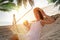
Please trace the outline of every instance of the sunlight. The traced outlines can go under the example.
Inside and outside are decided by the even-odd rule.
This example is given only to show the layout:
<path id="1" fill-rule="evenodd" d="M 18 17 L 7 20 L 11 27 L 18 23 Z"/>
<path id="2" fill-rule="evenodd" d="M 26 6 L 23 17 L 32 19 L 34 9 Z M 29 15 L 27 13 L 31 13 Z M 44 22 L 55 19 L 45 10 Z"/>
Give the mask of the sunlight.
<path id="1" fill-rule="evenodd" d="M 16 15 L 17 15 L 16 17 L 17 17 L 17 20 L 20 18 L 21 18 L 20 21 L 18 23 L 23 23 L 25 20 L 28 20 L 30 22 L 34 20 L 36 20 L 33 13 L 33 9 L 31 9 L 32 7 L 29 5 L 29 2 L 26 8 L 22 5 L 23 6 L 19 8 Z M 37 1 L 35 0 L 35 6 L 34 6 L 34 9 L 37 6 L 37 7 L 41 7 L 41 8 L 44 7 L 48 5 L 48 2 L 46 0 L 41 0 L 39 1 L 38 0 Z M 21 18 L 27 12 L 29 13 L 25 15 L 23 18 Z M 31 11 L 29 11 L 31 9 Z M 38 2 L 39 2 L 39 3 Z M 29 12 L 28 11 L 29 11 Z M 18 15 L 17 15 L 18 14 Z"/>
<path id="2" fill-rule="evenodd" d="M 29 5 L 29 2 L 26 8 L 22 5 L 22 6 L 20 6 L 20 8 L 11 11 L 13 11 L 7 12 L 8 16 L 7 15 L 5 19 L 6 21 L 9 21 L 10 23 L 13 22 L 13 14 L 15 14 L 16 22 L 18 19 L 19 21 L 17 22 L 17 25 L 18 25 L 18 29 L 15 28 L 15 27 L 11 28 L 15 30 L 21 30 L 20 32 L 23 33 L 26 31 L 26 28 L 24 27 L 24 25 L 26 26 L 26 25 L 28 25 L 28 23 L 30 23 L 32 21 L 36 20 L 35 17 L 34 17 L 33 8 L 35 8 L 35 7 L 40 7 L 40 8 L 45 7 L 47 4 L 45 1 L 42 1 L 41 0 L 39 1 L 39 0 L 35 0 L 35 4 L 34 7 L 32 8 L 32 7 Z M 27 13 L 26 15 L 23 14 Z M 22 17 L 24 15 L 24 17 Z M 7 18 L 8 20 L 6 20 Z M 28 23 L 26 21 L 28 21 Z M 21 25 L 19 25 L 20 23 Z M 22 24 L 24 24 L 23 26 Z M 8 17 L 8 16 L 10 16 Z M 30 9 L 31 9 L 31 10 Z M 30 10 L 30 11 L 29 11 Z M 29 12 L 28 11 L 29 11 Z M 19 19 L 20 19 L 20 20 Z M 11 22 L 10 22 L 11 21 Z M 15 29 L 14 28 L 15 28 Z"/>
<path id="3" fill-rule="evenodd" d="M 20 16 L 18 17 L 18 19 L 21 18 L 20 20 L 19 23 L 23 23 L 25 20 L 28 20 L 29 22 L 32 20 L 30 17 L 33 17 L 34 20 L 33 13 L 29 11 L 32 8 L 29 6 L 27 8 L 24 8 L 24 6 L 22 6 L 22 8 L 19 8 L 18 12 Z M 25 16 L 24 14 L 26 14 Z M 24 15 L 24 17 L 22 17 Z M 28 11 L 29 11 L 29 12 Z M 27 12 L 28 12 L 28 13 Z M 30 12 L 30 13 L 29 13 Z M 21 17 L 22 17 L 22 18 Z"/>
<path id="4" fill-rule="evenodd" d="M 30 8 L 32 8 L 29 4 L 29 2 L 26 8 L 22 5 L 18 10 L 13 10 L 9 13 L 15 14 L 16 19 L 16 21 L 19 20 L 18 22 L 16 23 L 21 24 L 26 20 L 30 21 L 28 22 L 35 20 L 36 20 L 33 13 L 33 9 Z M 35 0 L 35 4 L 34 9 L 37 5 L 37 7 L 41 7 L 41 8 L 46 6 L 48 4 L 46 0 L 38 1 L 40 0 Z M 22 17 L 27 11 L 28 13 L 23 17 Z M 20 21 L 19 19 L 20 17 L 21 18 Z M 32 9 L 31 10 L 31 11 L 28 10 Z M 45 4 L 45 5 L 44 6 L 44 4 Z M 29 11 L 30 12 L 28 12 L 28 11 Z"/>
<path id="5" fill-rule="evenodd" d="M 21 6 L 18 10 L 12 10 L 8 12 L 2 12 L 0 11 L 0 15 L 1 17 L 0 17 L 0 23 L 1 25 L 11 25 L 13 20 L 13 14 L 15 14 L 16 17 L 16 20 L 17 20 L 22 17 L 26 12 L 28 12 L 22 19 L 19 20 L 18 24 L 23 23 L 24 20 L 28 20 L 29 22 L 33 20 L 35 20 L 34 14 L 33 14 L 33 9 L 31 9 L 32 7 L 29 5 L 29 3 L 27 3 L 28 4 L 27 7 L 25 9 L 24 6 Z M 33 6 L 34 9 L 35 7 L 40 7 L 40 8 L 43 8 L 45 7 L 48 6 L 48 3 L 47 0 L 34 0 L 34 3 L 35 5 Z M 31 9 L 31 11 L 29 11 Z M 6 21 L 7 23 L 5 23 Z M 15 3 L 16 3 L 16 0 Z M 3 19 L 5 19 L 3 20 Z M 29 11 L 29 12 L 28 11 Z M 45 11 L 46 12 L 46 11 Z M 2 22 L 2 23 L 1 23 Z"/>
<path id="6" fill-rule="evenodd" d="M 10 11 L 10 15 L 12 13 L 12 18 L 14 13 L 15 14 L 16 21 L 19 20 L 17 23 L 19 24 L 22 24 L 25 20 L 28 20 L 29 22 L 31 21 L 34 20 L 34 15 L 33 15 L 33 12 L 30 6 L 27 6 L 27 8 L 24 8 L 24 6 L 21 7 L 18 10 L 12 10 L 12 11 Z M 22 17 L 25 13 L 27 13 L 24 17 Z M 13 18 L 9 20 L 13 20 Z M 31 11 L 29 11 L 31 9 Z M 28 11 L 29 11 L 29 12 Z M 28 12 L 28 13 L 27 12 Z M 21 18 L 21 19 L 20 18 Z M 19 19 L 20 19 L 20 20 Z"/>

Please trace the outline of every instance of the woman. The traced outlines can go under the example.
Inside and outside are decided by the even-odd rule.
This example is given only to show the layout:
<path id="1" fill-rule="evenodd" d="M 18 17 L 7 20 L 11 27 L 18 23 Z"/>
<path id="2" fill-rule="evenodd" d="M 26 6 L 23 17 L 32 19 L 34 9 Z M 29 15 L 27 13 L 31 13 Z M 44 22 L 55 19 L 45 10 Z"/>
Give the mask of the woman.
<path id="1" fill-rule="evenodd" d="M 38 8 L 36 8 L 32 11 L 34 11 L 34 14 L 37 21 L 31 25 L 31 26 L 28 32 L 25 36 L 26 40 L 40 40 L 40 35 L 42 27 L 44 27 L 45 24 L 50 24 L 54 22 L 55 20 L 49 16 L 45 14 L 45 13 L 42 9 Z"/>
<path id="2" fill-rule="evenodd" d="M 54 18 L 51 17 L 45 14 L 45 12 L 41 9 L 37 7 L 37 8 L 34 9 L 34 14 L 36 18 L 37 21 L 41 21 L 40 22 L 42 25 L 43 27 L 45 24 L 49 24 L 54 22 L 55 21 Z"/>

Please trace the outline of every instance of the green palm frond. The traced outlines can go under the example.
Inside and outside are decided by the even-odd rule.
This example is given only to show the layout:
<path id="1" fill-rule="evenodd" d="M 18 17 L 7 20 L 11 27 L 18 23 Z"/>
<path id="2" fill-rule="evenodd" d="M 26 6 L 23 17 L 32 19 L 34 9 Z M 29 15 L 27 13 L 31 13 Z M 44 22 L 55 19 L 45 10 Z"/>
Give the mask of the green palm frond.
<path id="1" fill-rule="evenodd" d="M 10 3 L 5 3 L 0 5 L 0 10 L 6 11 L 5 10 L 7 11 L 8 9 L 8 11 L 12 9 L 14 9 L 15 5 L 16 4 L 12 3 L 8 2 Z"/>
<path id="2" fill-rule="evenodd" d="M 0 11 L 9 11 L 11 10 L 0 8 Z"/>
<path id="3" fill-rule="evenodd" d="M 53 2 L 53 3 L 57 1 L 58 0 L 46 0 L 50 3 Z"/>
<path id="4" fill-rule="evenodd" d="M 60 6 L 59 9 L 60 11 Z"/>
<path id="5" fill-rule="evenodd" d="M 15 0 L 9 0 L 9 2 L 13 2 Z"/>
<path id="6" fill-rule="evenodd" d="M 50 3 L 55 3 L 54 8 L 56 6 L 60 5 L 60 0 L 46 0 Z M 59 6 L 59 10 L 60 10 L 60 6 Z"/>
<path id="7" fill-rule="evenodd" d="M 57 0 L 56 5 L 55 3 L 56 6 L 60 4 L 60 0 Z"/>
<path id="8" fill-rule="evenodd" d="M 22 0 L 17 0 L 17 6 L 21 6 L 22 4 Z"/>
<path id="9" fill-rule="evenodd" d="M 50 3 L 57 3 L 55 4 L 56 6 L 60 4 L 60 0 L 46 0 Z"/>
<path id="10" fill-rule="evenodd" d="M 7 0 L 0 0 L 0 4 L 1 3 L 5 1 Z"/>
<path id="11" fill-rule="evenodd" d="M 13 9 L 14 9 L 15 5 L 16 7 L 15 3 L 12 2 L 15 0 L 0 0 L 0 10 L 3 11 L 9 11 Z M 7 1 L 8 1 L 7 3 L 3 3 Z"/>
<path id="12" fill-rule="evenodd" d="M 24 7 L 28 6 L 27 5 L 27 0 L 23 0 Z"/>
<path id="13" fill-rule="evenodd" d="M 29 0 L 29 3 L 32 7 L 34 4 L 34 0 Z"/>
<path id="14" fill-rule="evenodd" d="M 17 5 L 14 3 L 12 2 L 15 0 L 0 0 L 0 10 L 6 11 L 5 10 L 7 11 L 8 10 L 14 9 L 14 7 L 18 7 L 19 9 L 20 5 L 21 7 L 23 3 L 24 7 L 28 6 L 27 5 L 27 1 L 28 1 L 31 6 L 33 7 L 34 5 L 34 0 L 21 0 L 16 0 L 17 4 Z M 8 1 L 7 3 L 3 3 L 7 1 Z"/>
<path id="15" fill-rule="evenodd" d="M 15 0 L 0 0 L 0 3 L 7 1 L 12 2 Z"/>
<path id="16" fill-rule="evenodd" d="M 17 5 L 20 6 L 22 5 L 22 1 L 23 3 L 26 8 L 27 4 L 27 0 L 17 0 Z M 34 0 L 28 0 L 29 3 L 32 7 L 34 4 Z"/>

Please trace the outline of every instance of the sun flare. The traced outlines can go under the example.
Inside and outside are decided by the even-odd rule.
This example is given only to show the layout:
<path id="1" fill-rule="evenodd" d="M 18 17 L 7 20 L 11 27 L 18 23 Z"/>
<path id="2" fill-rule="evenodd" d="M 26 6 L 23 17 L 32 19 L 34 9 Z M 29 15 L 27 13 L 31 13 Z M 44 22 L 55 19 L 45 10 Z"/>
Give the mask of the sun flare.
<path id="1" fill-rule="evenodd" d="M 33 8 L 28 4 L 26 8 L 23 5 L 18 8 L 18 10 L 17 9 L 16 10 L 12 10 L 10 13 L 15 14 L 15 18 L 16 18 L 17 24 L 22 24 L 26 20 L 28 20 L 29 22 L 34 20 L 36 20 L 33 13 Z M 35 3 L 36 5 L 34 6 L 34 9 L 37 6 L 37 7 L 41 7 L 41 8 L 48 4 L 47 1 L 45 0 L 45 3 L 44 0 L 43 1 L 39 1 L 40 2 L 39 4 L 37 3 L 38 1 L 35 1 Z M 26 15 L 24 15 L 25 13 Z M 45 5 L 42 4 L 45 4 Z M 42 3 L 41 2 L 42 2 Z M 39 6 L 38 6 L 39 5 Z M 32 8 L 32 9 L 31 8 Z M 31 9 L 31 10 L 30 10 Z M 30 10 L 30 11 L 29 10 Z M 29 12 L 28 11 L 29 11 Z M 28 13 L 27 12 L 28 12 Z M 27 13 L 27 14 L 26 14 Z M 23 17 L 22 17 L 23 16 Z M 13 20 L 13 19 L 12 20 Z"/>
<path id="2" fill-rule="evenodd" d="M 30 6 L 28 6 L 28 8 L 24 8 L 24 6 L 20 7 L 18 10 L 13 10 L 10 13 L 15 14 L 15 18 L 16 18 L 17 24 L 22 24 L 25 20 L 28 20 L 29 22 L 36 19 L 35 18 L 33 12 Z M 24 15 L 24 14 L 26 14 Z M 31 10 L 30 9 L 31 9 Z M 30 11 L 29 10 L 30 10 Z M 28 11 L 29 11 L 29 12 Z M 28 13 L 27 12 L 28 12 Z M 22 17 L 23 16 L 23 17 Z"/>

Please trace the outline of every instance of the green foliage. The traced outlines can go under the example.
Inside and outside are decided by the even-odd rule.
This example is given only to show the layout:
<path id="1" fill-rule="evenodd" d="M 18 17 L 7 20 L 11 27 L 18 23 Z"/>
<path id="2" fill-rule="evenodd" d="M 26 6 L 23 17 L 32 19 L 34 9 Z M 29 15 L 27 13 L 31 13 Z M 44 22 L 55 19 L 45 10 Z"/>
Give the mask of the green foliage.
<path id="1" fill-rule="evenodd" d="M 55 3 L 56 2 L 55 6 L 56 5 L 59 5 L 60 4 L 60 0 L 46 0 L 50 3 Z"/>
<path id="2" fill-rule="evenodd" d="M 60 4 L 60 0 L 58 0 L 55 5 L 56 5 L 56 6 Z"/>
<path id="3" fill-rule="evenodd" d="M 9 0 L 9 2 L 13 2 L 15 0 Z"/>
<path id="4" fill-rule="evenodd" d="M 0 6 L 6 8 L 11 8 L 16 5 L 13 3 L 3 3 L 5 4 L 1 4 Z"/>
<path id="5" fill-rule="evenodd" d="M 33 6 L 34 4 L 34 0 L 29 0 L 30 5 Z"/>
<path id="6" fill-rule="evenodd" d="M 17 0 L 17 6 L 21 6 L 22 4 L 22 0 Z"/>
<path id="7" fill-rule="evenodd" d="M 5 3 L 0 5 L 0 10 L 3 10 L 3 11 L 6 10 L 7 11 L 7 10 L 9 11 L 10 10 L 14 8 L 15 5 L 14 3 Z M 4 9 L 4 10 L 3 10 Z"/>
<path id="8" fill-rule="evenodd" d="M 50 3 L 53 2 L 53 3 L 57 1 L 58 0 L 46 0 Z"/>
<path id="9" fill-rule="evenodd" d="M 13 4 L 13 0 L 0 0 L 0 10 L 3 11 L 9 11 L 13 9 L 14 9 L 15 5 L 16 6 L 14 2 Z M 3 3 L 7 1 L 8 1 L 7 3 Z"/>
<path id="10" fill-rule="evenodd" d="M 5 1 L 7 0 L 0 0 L 0 4 L 1 3 Z"/>
<path id="11" fill-rule="evenodd" d="M 58 6 L 59 5 L 60 5 L 60 1 L 60 0 L 46 0 L 50 3 L 55 3 L 54 7 L 55 6 Z M 60 11 L 60 6 L 59 6 L 59 9 Z"/>
<path id="12" fill-rule="evenodd" d="M 5 1 L 13 2 L 13 0 L 0 0 L 0 4 L 1 3 Z"/>
<path id="13" fill-rule="evenodd" d="M 34 4 L 34 0 L 17 0 L 17 5 L 20 6 L 22 5 L 22 1 L 23 3 L 23 4 L 26 8 L 27 5 L 27 3 L 28 1 L 31 6 L 35 5 Z"/>
<path id="14" fill-rule="evenodd" d="M 27 0 L 23 0 L 24 7 L 28 6 L 27 5 Z"/>
<path id="15" fill-rule="evenodd" d="M 27 3 L 28 1 L 31 6 L 35 5 L 34 4 L 34 0 L 16 0 L 17 4 L 17 6 L 16 5 L 16 4 L 12 2 L 15 0 L 0 0 L 0 10 L 4 11 L 8 11 L 12 9 L 14 9 L 14 7 L 20 7 L 20 5 L 21 7 L 23 3 L 24 7 L 28 6 L 27 5 Z M 7 1 L 7 2 L 6 3 L 6 1 Z M 4 4 L 4 2 L 5 2 L 5 3 Z"/>

